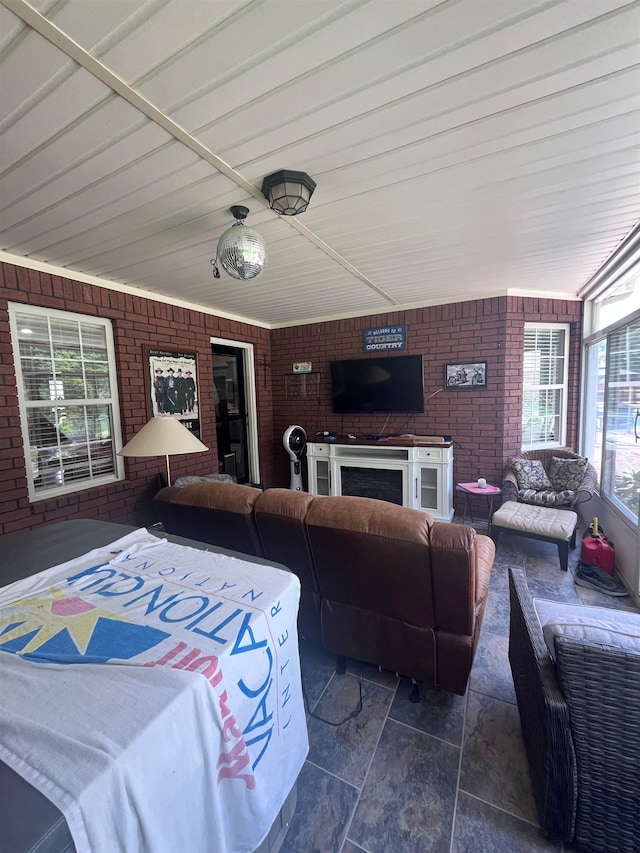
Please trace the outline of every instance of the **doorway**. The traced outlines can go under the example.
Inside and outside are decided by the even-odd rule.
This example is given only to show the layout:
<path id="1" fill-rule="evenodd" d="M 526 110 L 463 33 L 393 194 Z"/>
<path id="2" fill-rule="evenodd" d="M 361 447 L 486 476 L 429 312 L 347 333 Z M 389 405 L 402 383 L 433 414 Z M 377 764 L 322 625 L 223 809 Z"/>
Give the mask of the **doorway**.
<path id="1" fill-rule="evenodd" d="M 239 483 L 259 482 L 255 388 L 255 375 L 253 357 L 253 346 L 220 339 L 212 339 L 212 352 L 216 430 L 219 470 L 235 476 Z"/>

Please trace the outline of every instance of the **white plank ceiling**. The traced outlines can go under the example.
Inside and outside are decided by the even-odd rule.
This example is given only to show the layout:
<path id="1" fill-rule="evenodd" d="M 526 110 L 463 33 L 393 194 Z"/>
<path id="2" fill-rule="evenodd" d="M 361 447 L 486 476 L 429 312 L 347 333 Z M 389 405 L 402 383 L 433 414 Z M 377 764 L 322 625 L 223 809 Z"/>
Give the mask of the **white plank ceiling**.
<path id="1" fill-rule="evenodd" d="M 510 293 L 573 298 L 640 218 L 640 3 L 617 0 L 125 0 L 0 0 L 0 258 L 260 323 L 269 327 Z M 246 223 L 264 234 L 269 260 L 261 276 L 249 282 L 212 278 L 210 262 L 222 232 L 232 224 L 231 204 L 245 204 L 252 210 Z M 283 168 L 307 171 L 318 183 L 307 212 L 298 217 L 277 217 L 259 192 L 264 175 Z"/>

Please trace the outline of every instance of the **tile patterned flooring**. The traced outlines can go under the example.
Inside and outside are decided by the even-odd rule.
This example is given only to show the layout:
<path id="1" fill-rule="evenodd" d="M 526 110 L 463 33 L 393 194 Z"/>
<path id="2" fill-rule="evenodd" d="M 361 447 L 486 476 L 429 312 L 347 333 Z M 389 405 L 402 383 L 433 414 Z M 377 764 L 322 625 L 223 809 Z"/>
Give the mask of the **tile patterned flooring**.
<path id="1" fill-rule="evenodd" d="M 614 598 L 574 585 L 572 574 L 580 549 L 571 553 L 569 573 L 560 572 L 556 546 L 532 540 L 502 536 L 492 574 L 488 602 L 477 653 L 466 696 L 462 697 L 422 685 L 419 705 L 408 701 L 409 681 L 352 660 L 343 676 L 335 673 L 335 659 L 320 648 L 301 640 L 301 665 L 308 706 L 316 716 L 308 716 L 310 751 L 298 781 L 298 803 L 281 853 L 484 853 L 563 851 L 563 846 L 549 843 L 539 831 L 507 655 L 509 610 L 508 589 L 508 566 L 524 568 L 533 596 L 636 611 L 631 598 Z M 317 718 L 340 721 L 358 706 L 360 682 L 362 686 L 362 712 L 342 725 L 334 726 Z"/>

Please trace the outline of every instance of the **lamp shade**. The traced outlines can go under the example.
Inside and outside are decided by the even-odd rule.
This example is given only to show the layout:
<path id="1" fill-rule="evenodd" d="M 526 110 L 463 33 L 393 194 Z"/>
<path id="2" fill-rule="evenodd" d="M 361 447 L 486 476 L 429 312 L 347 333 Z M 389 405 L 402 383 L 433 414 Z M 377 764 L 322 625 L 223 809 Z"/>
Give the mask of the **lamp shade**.
<path id="1" fill-rule="evenodd" d="M 153 418 L 118 452 L 119 456 L 141 457 L 160 456 L 166 456 L 167 482 L 171 486 L 169 464 L 169 455 L 184 454 L 206 451 L 210 449 L 195 436 L 176 418 L 158 416 Z"/>
<path id="2" fill-rule="evenodd" d="M 310 199 L 316 187 L 315 181 L 305 172 L 286 170 L 281 170 L 263 178 L 262 192 L 269 202 L 271 209 L 282 215 L 296 215 L 303 212 L 307 209 Z"/>

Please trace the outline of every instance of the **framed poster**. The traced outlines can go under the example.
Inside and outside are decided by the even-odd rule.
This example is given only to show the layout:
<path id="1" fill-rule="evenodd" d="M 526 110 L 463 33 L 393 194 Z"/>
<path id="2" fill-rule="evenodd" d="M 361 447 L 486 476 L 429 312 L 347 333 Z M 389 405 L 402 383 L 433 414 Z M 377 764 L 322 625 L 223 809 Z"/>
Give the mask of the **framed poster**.
<path id="1" fill-rule="evenodd" d="M 470 363 L 460 363 L 446 364 L 444 370 L 444 385 L 447 390 L 461 390 L 465 389 L 480 390 L 486 389 L 487 385 L 487 362 L 472 362 Z"/>
<path id="2" fill-rule="evenodd" d="M 200 438 L 199 403 L 197 360 L 195 352 L 161 350 L 144 347 L 145 367 L 145 383 L 151 416 L 175 417 L 198 438 Z"/>

